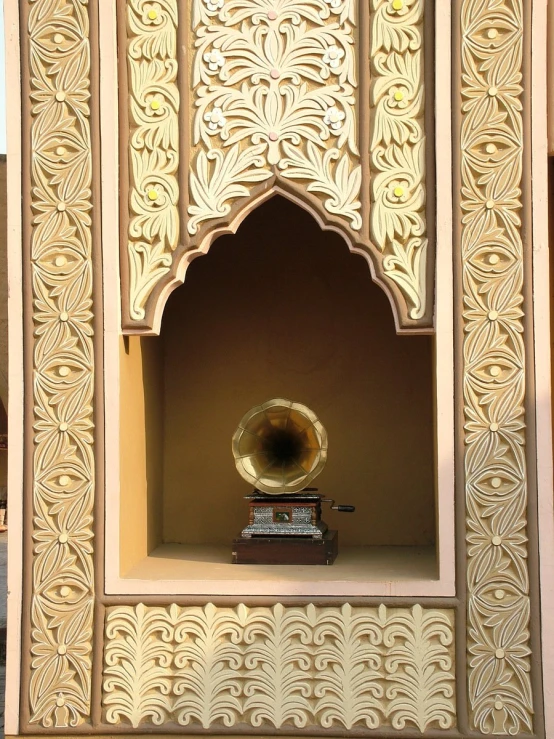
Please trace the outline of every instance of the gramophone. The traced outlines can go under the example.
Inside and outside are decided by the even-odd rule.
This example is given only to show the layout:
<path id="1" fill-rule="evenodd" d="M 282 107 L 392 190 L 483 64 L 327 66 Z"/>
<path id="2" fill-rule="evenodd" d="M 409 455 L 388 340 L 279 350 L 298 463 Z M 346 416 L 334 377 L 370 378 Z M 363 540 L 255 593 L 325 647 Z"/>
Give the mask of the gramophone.
<path id="1" fill-rule="evenodd" d="M 307 487 L 323 469 L 327 458 L 327 433 L 314 412 L 302 404 L 283 399 L 273 399 L 250 410 L 242 419 L 233 437 L 232 446 L 236 467 L 242 477 L 255 488 L 247 497 L 249 509 L 248 524 L 234 542 L 233 561 L 237 563 L 332 564 L 338 552 L 338 533 L 330 530 L 321 517 L 322 503 L 330 503 L 332 509 L 342 512 L 354 512 L 354 506 L 336 505 L 334 501 L 319 494 L 317 488 Z"/>

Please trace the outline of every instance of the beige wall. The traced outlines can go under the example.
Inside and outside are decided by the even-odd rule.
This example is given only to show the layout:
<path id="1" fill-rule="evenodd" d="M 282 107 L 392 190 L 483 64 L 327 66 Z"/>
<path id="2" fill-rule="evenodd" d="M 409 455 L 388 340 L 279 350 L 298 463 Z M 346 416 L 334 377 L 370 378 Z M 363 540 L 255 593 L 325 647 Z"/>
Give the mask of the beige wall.
<path id="1" fill-rule="evenodd" d="M 7 339 L 8 335 L 7 312 L 7 297 L 8 293 L 7 274 L 7 201 L 6 178 L 6 156 L 0 153 L 0 398 L 7 409 L 8 391 L 7 379 L 8 367 L 8 352 Z"/>
<path id="2" fill-rule="evenodd" d="M 240 418 L 250 407 L 280 395 L 306 404 L 318 414 L 329 433 L 329 460 L 317 483 L 322 493 L 358 507 L 355 515 L 324 514 L 330 525 L 340 528 L 342 541 L 354 544 L 428 544 L 434 541 L 432 338 L 424 336 L 395 336 L 391 307 L 381 289 L 373 283 L 364 258 L 351 254 L 339 235 L 321 231 L 310 215 L 287 201 L 275 198 L 255 211 L 242 225 L 237 235 L 218 238 L 207 257 L 197 259 L 189 269 L 184 286 L 175 291 L 166 305 L 161 334 L 165 356 L 165 407 L 163 537 L 166 542 L 228 543 L 246 523 L 246 504 L 241 497 L 251 491 L 235 470 L 230 440 Z"/>
<path id="3" fill-rule="evenodd" d="M 6 415 L 8 399 L 8 385 L 7 381 L 8 365 L 8 332 L 7 309 L 8 284 L 7 279 L 7 211 L 6 168 L 6 156 L 0 154 L 0 405 L 0 433 L 7 433 L 7 422 Z M 0 449 L 0 500 L 6 496 L 4 490 L 7 485 L 7 452 Z"/>
<path id="4" fill-rule="evenodd" d="M 158 350 L 159 340 L 136 337 L 122 337 L 120 350 L 121 412 L 120 416 L 121 514 L 120 567 L 122 575 L 138 560 L 144 557 L 161 542 L 162 535 L 161 524 L 162 509 L 161 505 L 163 464 L 162 459 L 163 431 L 162 353 Z"/>

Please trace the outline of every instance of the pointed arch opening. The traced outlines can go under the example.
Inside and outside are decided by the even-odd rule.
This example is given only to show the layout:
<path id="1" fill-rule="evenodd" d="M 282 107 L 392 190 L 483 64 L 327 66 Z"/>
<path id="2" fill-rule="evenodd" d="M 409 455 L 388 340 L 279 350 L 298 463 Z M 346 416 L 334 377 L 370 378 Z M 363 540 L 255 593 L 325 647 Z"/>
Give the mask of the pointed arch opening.
<path id="1" fill-rule="evenodd" d="M 351 517 L 325 511 L 327 523 L 341 532 L 343 564 L 354 558 L 357 576 L 370 581 L 377 560 L 388 578 L 434 579 L 436 562 L 433 336 L 397 336 L 387 298 L 337 233 L 322 230 L 307 212 L 288 200 L 276 196 L 252 212 L 234 235 L 219 236 L 206 258 L 193 261 L 184 284 L 168 298 L 159 337 L 122 337 L 120 360 L 121 516 L 120 576 L 134 578 L 168 565 L 209 578 L 210 570 L 230 562 L 231 542 L 246 524 L 247 508 L 243 496 L 251 492 L 237 473 L 231 451 L 231 436 L 246 410 L 273 397 L 286 397 L 313 407 L 329 433 L 329 460 L 317 483 L 322 493 L 358 507 Z M 237 568 L 232 575 L 245 577 L 245 569 Z"/>
<path id="2" fill-rule="evenodd" d="M 126 258 L 122 260 L 123 333 L 130 335 L 159 336 L 167 302 L 173 292 L 183 284 L 191 264 L 198 257 L 208 254 L 214 242 L 222 235 L 234 235 L 244 222 L 254 211 L 271 199 L 288 200 L 310 215 L 322 231 L 331 231 L 339 235 L 351 253 L 364 257 L 357 262 L 358 269 L 369 270 L 372 279 L 386 295 L 397 334 L 434 334 L 433 305 L 434 260 L 426 257 L 428 239 L 418 239 L 412 245 L 413 253 L 410 258 L 414 263 L 410 269 L 413 273 L 408 280 L 395 271 L 402 260 L 383 253 L 372 245 L 370 236 L 361 238 L 360 234 L 347 227 L 342 219 L 325 211 L 317 198 L 288 182 L 275 182 L 269 187 L 262 187 L 239 207 L 233 209 L 231 216 L 210 222 L 200 233 L 195 245 L 179 245 L 171 256 L 157 257 L 159 273 L 155 268 L 151 280 L 144 282 L 142 291 L 130 287 L 134 280 Z M 135 297 L 136 306 L 142 305 L 138 312 L 128 305 L 130 288 Z M 408 286 L 417 273 L 419 287 L 413 289 Z M 140 258 L 135 254 L 133 259 L 142 262 L 149 259 L 145 250 Z M 139 270 L 146 269 L 143 263 Z"/>

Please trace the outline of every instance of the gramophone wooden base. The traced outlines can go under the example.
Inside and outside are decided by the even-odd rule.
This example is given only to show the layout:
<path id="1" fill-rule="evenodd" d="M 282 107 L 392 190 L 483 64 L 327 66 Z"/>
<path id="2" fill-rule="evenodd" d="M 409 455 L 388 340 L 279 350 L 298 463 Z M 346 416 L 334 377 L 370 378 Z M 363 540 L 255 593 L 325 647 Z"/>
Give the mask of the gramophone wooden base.
<path id="1" fill-rule="evenodd" d="M 338 531 L 327 531 L 322 539 L 314 539 L 307 537 L 254 537 L 250 538 L 238 537 L 233 540 L 233 547 L 232 560 L 233 564 L 288 565 L 332 565 L 338 553 Z"/>

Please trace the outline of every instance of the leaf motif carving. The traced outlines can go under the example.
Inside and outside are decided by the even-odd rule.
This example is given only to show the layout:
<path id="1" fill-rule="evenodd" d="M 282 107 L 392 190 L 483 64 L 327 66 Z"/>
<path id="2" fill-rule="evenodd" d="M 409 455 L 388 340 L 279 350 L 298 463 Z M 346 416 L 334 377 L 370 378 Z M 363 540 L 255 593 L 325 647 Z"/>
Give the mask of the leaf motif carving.
<path id="1" fill-rule="evenodd" d="M 464 0 L 461 5 L 462 110 L 461 151 L 462 260 L 464 340 L 465 477 L 467 538 L 469 694 L 471 729 L 489 734 L 516 734 L 533 731 L 533 706 L 530 677 L 529 614 L 529 585 L 526 522 L 527 494 L 525 450 L 525 348 L 523 340 L 523 248 L 521 228 L 521 185 L 523 166 L 522 68 L 523 0 L 498 0 L 492 4 L 481 0 Z"/>
<path id="2" fill-rule="evenodd" d="M 30 723 L 47 729 L 60 730 L 85 726 L 90 721 L 93 602 L 92 518 L 95 482 L 93 393 L 94 389 L 94 361 L 92 299 L 93 279 L 91 221 L 92 162 L 89 99 L 90 62 L 88 1 L 84 0 L 29 0 L 28 32 L 31 91 L 31 262 L 33 335 L 31 391 L 33 395 L 33 486 L 30 492 L 33 507 L 31 631 Z"/>
<path id="3" fill-rule="evenodd" d="M 400 288 L 410 309 L 409 314 L 415 321 L 423 316 L 427 306 L 426 266 L 427 248 L 425 206 L 425 145 L 423 66 L 423 24 L 424 2 L 420 0 L 406 1 L 398 11 L 388 0 L 372 0 L 371 54 L 373 69 L 371 88 L 371 104 L 374 111 L 371 138 L 371 199 L 370 226 L 372 240 L 383 255 L 383 272 Z"/>
<path id="4" fill-rule="evenodd" d="M 453 655 L 453 613 L 419 607 L 399 609 L 352 607 L 285 606 L 220 608 L 210 604 L 203 607 L 177 607 L 118 606 L 107 609 L 104 665 L 104 715 L 106 723 L 147 729 L 167 722 L 207 730 L 246 724 L 261 731 L 289 728 L 322 727 L 343 729 L 416 726 L 422 730 L 429 728 L 452 728 L 455 718 Z"/>
<path id="5" fill-rule="evenodd" d="M 178 182 L 179 156 L 178 116 L 180 103 L 178 87 L 177 36 L 178 14 L 176 0 L 157 0 L 156 4 L 144 0 L 127 0 L 127 55 L 129 83 L 129 112 L 130 120 L 129 155 L 130 181 L 128 242 L 127 246 L 130 272 L 130 317 L 135 320 L 142 320 L 145 315 L 145 306 L 152 291 L 161 278 L 169 272 L 172 264 L 172 253 L 179 243 L 179 186 Z"/>
<path id="6" fill-rule="evenodd" d="M 233 202 L 250 194 L 252 184 L 273 176 L 298 180 L 312 193 L 323 196 L 323 207 L 333 214 L 346 219 L 356 231 L 361 228 L 360 207 L 361 172 L 357 140 L 356 104 L 357 100 L 356 52 L 354 35 L 357 19 L 357 0 L 340 0 L 332 3 L 322 0 L 280 2 L 278 12 L 264 2 L 193 0 L 191 41 L 195 49 L 191 69 L 191 83 L 196 109 L 192 122 L 194 162 L 190 175 L 189 233 L 196 234 L 199 223 L 228 215 Z M 256 161 L 257 173 L 249 166 L 238 167 L 238 161 Z"/>

